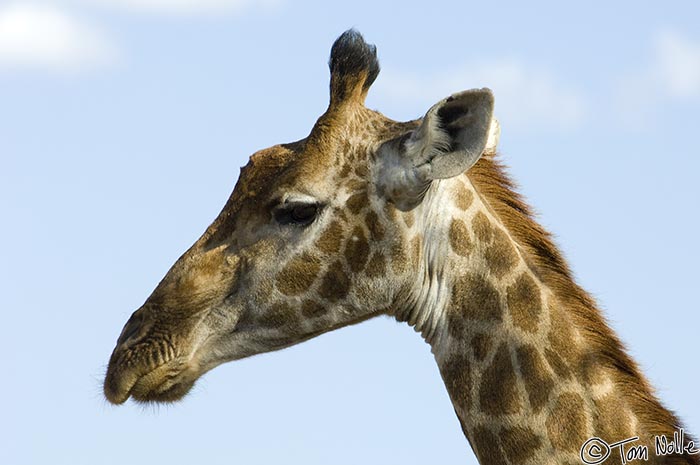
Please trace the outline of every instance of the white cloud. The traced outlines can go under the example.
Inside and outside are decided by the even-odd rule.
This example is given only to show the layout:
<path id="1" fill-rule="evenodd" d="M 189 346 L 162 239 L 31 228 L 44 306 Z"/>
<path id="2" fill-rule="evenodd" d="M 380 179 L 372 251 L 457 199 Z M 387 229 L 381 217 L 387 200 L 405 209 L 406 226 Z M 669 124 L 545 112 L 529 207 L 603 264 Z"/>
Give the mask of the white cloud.
<path id="1" fill-rule="evenodd" d="M 278 5 L 281 0 L 83 0 L 83 3 L 88 3 L 116 7 L 135 12 L 140 12 L 174 14 L 182 15 L 183 14 L 216 13 L 222 12 L 231 13 L 237 13 L 255 7 L 273 7 Z"/>
<path id="2" fill-rule="evenodd" d="M 615 101 L 618 113 L 624 123 L 630 126 L 643 127 L 658 107 L 664 103 L 681 102 L 692 102 L 700 100 L 700 42 L 694 42 L 671 30 L 664 30 L 655 34 L 651 53 L 647 65 L 619 79 Z"/>
<path id="3" fill-rule="evenodd" d="M 663 90 L 670 96 L 676 98 L 700 98 L 700 43 L 695 43 L 681 36 L 675 32 L 670 30 L 658 33 L 654 42 L 655 53 L 651 72 L 657 82 L 664 86 Z"/>
<path id="4" fill-rule="evenodd" d="M 0 7 L 0 69 L 36 69 L 65 72 L 73 72 L 101 66 L 113 64 L 118 55 L 113 45 L 98 31 L 60 10 L 46 5 L 21 3 L 14 3 Z"/>
<path id="5" fill-rule="evenodd" d="M 544 128 L 569 129 L 579 126 L 585 118 L 586 112 L 585 100 L 580 93 L 562 83 L 548 70 L 527 66 L 515 60 L 502 60 L 483 64 L 466 66 L 444 73 L 427 76 L 421 76 L 386 70 L 382 71 L 374 89 L 384 108 L 388 106 L 401 111 L 408 108 L 425 111 L 435 102 L 453 93 L 470 88 L 481 87 L 488 87 L 493 90 L 496 98 L 496 114 L 504 128 L 514 128 L 523 129 Z"/>

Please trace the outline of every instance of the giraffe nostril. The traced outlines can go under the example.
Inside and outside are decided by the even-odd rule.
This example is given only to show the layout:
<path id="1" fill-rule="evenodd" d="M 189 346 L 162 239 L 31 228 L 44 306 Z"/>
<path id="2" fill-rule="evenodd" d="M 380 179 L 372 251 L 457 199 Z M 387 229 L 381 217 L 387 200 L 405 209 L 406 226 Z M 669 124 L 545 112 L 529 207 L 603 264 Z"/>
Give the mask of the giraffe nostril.
<path id="1" fill-rule="evenodd" d="M 138 342 L 146 332 L 146 325 L 144 324 L 145 316 L 145 312 L 143 308 L 141 308 L 134 312 L 125 325 L 118 339 L 117 344 L 118 346 L 132 344 Z"/>

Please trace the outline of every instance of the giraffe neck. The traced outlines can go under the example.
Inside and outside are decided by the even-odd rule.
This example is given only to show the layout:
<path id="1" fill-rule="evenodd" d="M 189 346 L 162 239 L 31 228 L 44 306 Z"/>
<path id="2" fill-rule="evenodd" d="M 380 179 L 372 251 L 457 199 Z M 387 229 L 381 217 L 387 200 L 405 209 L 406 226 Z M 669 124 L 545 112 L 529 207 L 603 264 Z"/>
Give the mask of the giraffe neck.
<path id="1" fill-rule="evenodd" d="M 561 295 L 566 286 L 554 281 L 541 256 L 533 256 L 532 245 L 526 246 L 511 231 L 514 225 L 502 220 L 502 214 L 466 176 L 438 183 L 430 188 L 416 222 L 423 232 L 420 264 L 415 283 L 404 295 L 395 317 L 415 327 L 430 344 L 463 430 L 481 463 L 581 463 L 579 456 L 582 445 L 590 438 L 599 437 L 611 444 L 638 435 L 640 444 L 649 446 L 651 463 L 696 463 L 697 455 L 672 456 L 655 462 L 653 435 L 664 435 L 672 439 L 679 422 L 659 404 L 647 384 L 585 293 L 570 281 L 581 294 Z M 618 463 L 619 457 L 613 454 L 605 463 Z M 440 218 L 430 214 L 440 211 Z"/>

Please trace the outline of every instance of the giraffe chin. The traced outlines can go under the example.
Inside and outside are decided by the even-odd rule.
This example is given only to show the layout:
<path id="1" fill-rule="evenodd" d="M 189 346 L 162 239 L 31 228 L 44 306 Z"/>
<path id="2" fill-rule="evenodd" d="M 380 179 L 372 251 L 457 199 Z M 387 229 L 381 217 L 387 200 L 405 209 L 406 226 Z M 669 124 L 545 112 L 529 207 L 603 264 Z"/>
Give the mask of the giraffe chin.
<path id="1" fill-rule="evenodd" d="M 130 392 L 131 397 L 137 402 L 142 403 L 169 403 L 179 401 L 187 395 L 195 384 L 197 378 L 189 378 L 181 376 L 176 376 L 175 378 L 154 376 L 152 372 L 139 379 Z"/>

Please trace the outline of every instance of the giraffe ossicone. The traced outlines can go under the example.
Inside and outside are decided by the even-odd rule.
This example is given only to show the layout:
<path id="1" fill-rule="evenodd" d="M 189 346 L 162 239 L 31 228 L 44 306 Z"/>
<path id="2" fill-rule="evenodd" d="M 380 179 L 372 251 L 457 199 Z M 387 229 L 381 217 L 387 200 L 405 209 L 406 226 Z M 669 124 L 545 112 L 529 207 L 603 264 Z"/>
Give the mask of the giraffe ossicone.
<path id="1" fill-rule="evenodd" d="M 174 265 L 124 327 L 109 362 L 103 390 L 110 403 L 121 404 L 130 398 L 143 402 L 168 402 L 182 399 L 201 375 L 221 364 L 259 353 L 281 349 L 343 326 L 358 323 L 378 315 L 391 315 L 415 328 L 430 345 L 465 435 L 482 464 L 579 464 L 582 445 L 592 436 L 611 443 L 635 436 L 647 446 L 658 434 L 671 438 L 681 422 L 660 403 L 589 295 L 578 286 L 550 236 L 534 219 L 495 155 L 501 128 L 494 116 L 494 97 L 487 88 L 461 92 L 439 101 L 419 120 L 398 123 L 364 106 L 365 95 L 380 72 L 375 50 L 354 30 L 342 34 L 331 48 L 330 105 L 305 139 L 264 149 L 251 157 L 221 213 Z M 653 463 L 699 464 L 697 455 L 683 453 L 653 458 Z"/>

